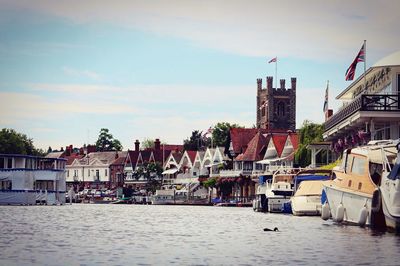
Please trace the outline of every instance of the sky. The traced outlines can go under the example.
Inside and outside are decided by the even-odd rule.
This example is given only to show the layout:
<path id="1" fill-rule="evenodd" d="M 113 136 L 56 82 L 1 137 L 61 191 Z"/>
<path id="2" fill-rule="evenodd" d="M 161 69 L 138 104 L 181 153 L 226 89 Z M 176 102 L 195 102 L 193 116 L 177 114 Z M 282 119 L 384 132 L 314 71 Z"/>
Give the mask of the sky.
<path id="1" fill-rule="evenodd" d="M 381 58 L 399 50 L 400 37 L 398 25 L 400 1 L 158 1 L 16 1 L 0 0 L 0 127 L 14 129 L 32 138 L 36 147 L 59 149 L 71 144 L 78 147 L 95 143 L 101 128 L 108 128 L 115 138 L 120 140 L 125 150 L 134 148 L 134 141 L 159 138 L 165 143 L 180 144 L 195 130 L 205 131 L 220 121 L 251 127 L 256 123 L 256 78 L 262 78 L 264 88 L 267 76 L 275 76 L 275 63 L 267 64 L 270 59 L 277 57 L 277 78 L 285 80 L 288 87 L 292 76 L 297 78 L 297 100 L 296 125 L 299 129 L 305 120 L 322 123 L 324 119 L 323 108 L 325 90 L 329 79 L 329 107 L 335 110 L 342 104 L 334 98 L 352 82 L 345 81 L 345 72 L 367 39 L 366 66 L 370 67 Z M 363 63 L 358 64 L 355 79 L 363 72 Z"/>

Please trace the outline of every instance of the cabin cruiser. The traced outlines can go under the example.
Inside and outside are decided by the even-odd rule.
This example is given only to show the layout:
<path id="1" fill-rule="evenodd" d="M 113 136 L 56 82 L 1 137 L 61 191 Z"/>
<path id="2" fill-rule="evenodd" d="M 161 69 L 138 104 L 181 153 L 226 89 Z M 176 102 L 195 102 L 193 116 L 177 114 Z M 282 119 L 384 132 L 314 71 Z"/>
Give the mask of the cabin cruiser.
<path id="1" fill-rule="evenodd" d="M 181 184 L 164 185 L 158 190 L 154 194 L 151 199 L 151 203 L 155 205 L 161 205 L 184 204 L 206 204 L 208 201 L 208 191 L 201 186 L 200 182 L 197 182 Z"/>
<path id="2" fill-rule="evenodd" d="M 274 173 L 273 177 L 266 185 L 266 192 L 265 192 L 268 209 L 269 212 L 292 212 L 289 210 L 285 211 L 284 205 L 290 203 L 290 197 L 293 195 L 294 179 L 296 175 L 300 169 L 296 169 L 292 168 L 288 169 L 282 169 L 278 170 Z"/>
<path id="3" fill-rule="evenodd" d="M 390 174 L 382 176 L 381 184 L 379 188 L 379 191 L 375 191 L 374 196 L 372 202 L 372 210 L 379 214 L 383 212 L 385 224 L 388 228 L 400 233 L 400 140 L 397 140 L 396 146 L 397 152 L 397 158 L 393 166 L 390 162 L 394 161 L 390 159 L 394 156 L 388 156 L 386 162 L 386 166 L 391 168 Z"/>
<path id="4" fill-rule="evenodd" d="M 353 224 L 357 224 L 361 226 L 374 224 L 373 220 L 379 215 L 379 208 L 375 208 L 380 204 L 376 203 L 372 205 L 373 202 L 379 202 L 381 179 L 385 180 L 390 171 L 390 166 L 394 163 L 396 152 L 396 144 L 391 140 L 384 140 L 382 141 L 371 141 L 365 146 L 345 150 L 343 154 L 341 166 L 332 172 L 332 179 L 323 183 L 322 199 L 323 203 L 321 214 L 322 219 L 326 220 L 332 217 L 333 221 Z"/>
<path id="5" fill-rule="evenodd" d="M 65 170 L 66 159 L 47 158 L 24 155 L 6 154 L 0 154 L 0 204 L 7 205 L 26 205 L 43 204 L 52 205 L 65 204 L 66 183 Z"/>
<path id="6" fill-rule="evenodd" d="M 298 173 L 295 178 L 295 193 L 291 200 L 291 206 L 293 215 L 299 216 L 304 215 L 320 215 L 322 206 L 321 204 L 322 184 L 323 180 L 327 180 L 330 178 L 331 170 L 314 169 L 312 170 L 305 170 Z"/>

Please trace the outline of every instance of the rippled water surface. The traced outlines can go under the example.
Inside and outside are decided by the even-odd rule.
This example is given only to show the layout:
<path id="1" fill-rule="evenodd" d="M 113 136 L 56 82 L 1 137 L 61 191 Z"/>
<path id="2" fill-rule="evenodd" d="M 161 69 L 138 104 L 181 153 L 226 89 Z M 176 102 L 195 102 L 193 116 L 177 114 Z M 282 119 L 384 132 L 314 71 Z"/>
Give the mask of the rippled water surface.
<path id="1" fill-rule="evenodd" d="M 296 217 L 289 215 L 256 213 L 249 208 L 183 206 L 117 205 L 102 205 L 76 204 L 64 206 L 0 206 L 0 265 L 135 265 L 139 264 L 216 265 L 254 265 L 258 264 L 285 265 L 335 264 L 352 265 L 399 265 L 400 237 L 390 233 L 378 233 L 368 229 L 355 226 L 342 226 L 322 220 L 318 217 Z M 263 232 L 264 227 L 273 228 L 277 226 L 281 232 Z"/>

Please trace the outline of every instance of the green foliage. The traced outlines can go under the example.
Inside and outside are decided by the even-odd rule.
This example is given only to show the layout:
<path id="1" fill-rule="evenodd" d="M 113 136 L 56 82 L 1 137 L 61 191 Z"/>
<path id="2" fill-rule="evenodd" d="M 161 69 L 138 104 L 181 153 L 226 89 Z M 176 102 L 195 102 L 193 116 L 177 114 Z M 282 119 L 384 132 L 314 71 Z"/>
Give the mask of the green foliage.
<path id="1" fill-rule="evenodd" d="M 202 132 L 201 132 L 198 130 L 194 130 L 193 132 L 192 130 L 192 134 L 189 139 L 184 140 L 184 149 L 187 150 L 195 150 L 195 151 L 199 150 L 203 147 L 204 143 L 202 137 Z"/>
<path id="2" fill-rule="evenodd" d="M 212 134 L 213 142 L 213 147 L 218 146 L 222 147 L 226 145 L 227 144 L 228 136 L 230 133 L 230 129 L 233 128 L 242 128 L 244 127 L 237 125 L 239 124 L 231 124 L 227 122 L 219 122 L 214 126 Z"/>
<path id="3" fill-rule="evenodd" d="M 16 132 L 14 129 L 9 129 L 3 128 L 0 132 L 0 153 L 9 154 L 19 154 L 28 155 L 43 156 L 44 154 L 43 150 L 35 148 L 33 144 L 33 140 L 29 138 L 24 134 Z"/>
<path id="4" fill-rule="evenodd" d="M 319 124 L 313 123 L 307 120 L 305 120 L 299 132 L 299 146 L 296 152 L 295 157 L 296 162 L 300 165 L 298 166 L 305 167 L 311 164 L 311 151 L 307 147 L 310 143 L 324 141 L 322 136 L 324 129 L 323 125 Z"/>
<path id="5" fill-rule="evenodd" d="M 153 193 L 161 186 L 161 182 L 160 182 L 163 170 L 161 165 L 157 163 L 151 163 L 145 162 L 143 165 L 139 166 L 137 170 L 133 173 L 133 176 L 137 181 L 140 177 L 144 177 L 147 182 L 145 187 L 147 191 L 152 191 Z"/>
<path id="6" fill-rule="evenodd" d="M 142 148 L 145 149 L 152 149 L 154 148 L 154 144 L 155 140 L 153 139 L 145 138 L 147 139 L 144 139 L 141 143 Z"/>
<path id="7" fill-rule="evenodd" d="M 213 178 L 209 178 L 205 181 L 203 182 L 203 186 L 206 188 L 214 188 L 216 186 L 217 180 L 214 176 Z"/>
<path id="8" fill-rule="evenodd" d="M 119 140 L 113 138 L 113 136 L 110 132 L 109 134 L 109 130 L 105 128 L 102 128 L 100 131 L 98 139 L 96 142 L 96 150 L 99 151 L 120 151 L 122 150 L 122 146 Z"/>
<path id="9" fill-rule="evenodd" d="M 335 166 L 339 166 L 341 163 L 341 159 L 339 159 L 334 162 L 330 164 L 326 165 L 323 166 L 318 169 L 321 169 L 332 170 Z"/>

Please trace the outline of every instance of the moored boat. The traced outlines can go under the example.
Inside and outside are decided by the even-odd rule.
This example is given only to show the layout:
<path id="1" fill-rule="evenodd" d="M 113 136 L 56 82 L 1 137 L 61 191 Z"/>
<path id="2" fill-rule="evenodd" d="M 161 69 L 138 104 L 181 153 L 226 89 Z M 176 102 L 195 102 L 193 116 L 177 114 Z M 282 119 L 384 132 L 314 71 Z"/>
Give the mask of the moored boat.
<path id="1" fill-rule="evenodd" d="M 371 225 L 371 221 L 379 214 L 377 208 L 371 208 L 371 205 L 375 191 L 379 191 L 382 176 L 388 176 L 388 169 L 384 161 L 388 158 L 393 158 L 393 154 L 396 154 L 393 141 L 372 141 L 365 146 L 345 150 L 343 154 L 342 163 L 338 170 L 333 170 L 333 180 L 325 181 L 323 184 L 322 198 L 326 198 L 323 203 L 321 215 L 324 220 L 331 218 L 337 222 L 342 222 L 350 224 L 357 224 L 361 226 L 367 225 Z"/>
<path id="2" fill-rule="evenodd" d="M 295 192 L 291 200 L 292 213 L 297 216 L 304 215 L 321 215 L 321 204 L 322 184 L 323 180 L 327 180 L 330 178 L 331 170 L 305 170 L 298 173 L 295 178 Z"/>
<path id="3" fill-rule="evenodd" d="M 397 158 L 393 166 L 391 163 L 392 161 L 390 157 L 386 159 L 386 165 L 392 169 L 388 175 L 383 175 L 381 183 L 379 190 L 374 193 L 372 208 L 377 212 L 383 211 L 384 216 L 385 220 L 385 225 L 390 229 L 400 232 L 400 142 L 398 139 L 396 144 L 397 152 Z"/>
<path id="4" fill-rule="evenodd" d="M 24 155 L 0 154 L 0 204 L 11 205 L 24 205 L 45 204 L 50 205 L 65 204 L 66 185 L 65 176 L 65 159 L 46 158 Z"/>

